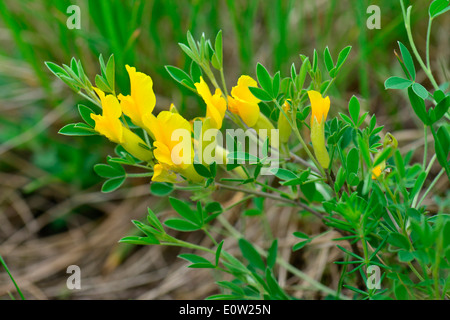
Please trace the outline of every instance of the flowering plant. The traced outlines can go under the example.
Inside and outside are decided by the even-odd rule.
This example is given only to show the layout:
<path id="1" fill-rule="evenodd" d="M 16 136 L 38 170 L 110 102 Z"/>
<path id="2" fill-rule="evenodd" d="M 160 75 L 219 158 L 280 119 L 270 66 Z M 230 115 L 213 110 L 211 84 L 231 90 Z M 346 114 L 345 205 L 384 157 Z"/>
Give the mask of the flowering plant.
<path id="1" fill-rule="evenodd" d="M 409 25 L 410 9 L 402 9 L 413 53 L 433 85 L 432 93 L 417 82 L 413 57 L 404 44 L 399 43 L 401 55 L 397 56 L 407 78 L 391 77 L 385 83 L 386 89 L 407 89 L 412 108 L 424 127 L 425 136 L 431 130 L 436 154 L 428 162 L 426 149 L 422 163 L 412 163 L 412 151 L 402 155 L 395 137 L 378 126 L 376 116 L 363 111 L 357 96 L 350 97 L 346 112 L 338 112 L 339 104 L 327 95 L 352 50 L 350 46 L 341 50 L 335 60 L 327 46 L 321 59 L 315 49 L 312 58 L 300 54 L 301 68 L 292 64 L 289 77 L 279 71 L 272 74 L 261 64 L 257 63 L 255 75 L 241 75 L 229 92 L 224 70 L 222 32 L 217 33 L 214 43 L 203 35 L 197 41 L 188 31 L 186 43 L 179 46 L 192 61 L 190 73 L 174 66 L 166 66 L 167 71 L 180 85 L 197 94 L 205 112 L 189 119 L 183 116 L 173 104 L 157 113 L 152 77 L 125 65 L 130 81 L 130 94 L 116 94 L 114 55 L 106 62 L 99 56 L 101 74 L 96 76 L 93 86 L 79 61 L 72 59 L 70 66 L 46 63 L 54 74 L 93 104 L 97 110 L 81 105 L 77 108 L 84 122 L 64 126 L 59 133 L 74 136 L 103 135 L 116 145 L 115 154 L 93 169 L 106 180 L 101 191 L 112 192 L 124 184 L 127 178 L 149 177 L 151 194 L 168 198 L 177 216 L 166 218 L 149 208 L 146 222 L 132 221 L 141 234 L 123 237 L 119 242 L 140 245 L 176 246 L 186 249 L 179 257 L 189 262 L 189 268 L 213 269 L 217 274 L 220 291 L 208 299 L 291 299 L 307 297 L 303 292 L 279 283 L 276 275 L 283 269 L 303 280 L 307 288 L 325 297 L 339 299 L 444 299 L 449 297 L 450 219 L 443 206 L 432 214 L 423 203 L 436 181 L 445 174 L 450 178 L 448 155 L 450 151 L 449 117 L 450 95 L 433 77 L 429 60 L 425 64 L 415 48 Z M 301 268 L 278 254 L 280 245 L 290 247 L 296 253 L 330 233 L 344 259 L 332 262 L 340 267 L 341 277 L 336 287 L 323 284 L 304 273 Z M 273 202 L 294 214 L 293 222 L 317 219 L 323 223 L 323 230 L 310 234 L 299 228 L 282 241 L 271 232 L 266 207 Z M 227 214 L 239 206 L 243 212 L 241 219 L 252 217 L 260 221 L 265 235 L 253 238 L 241 231 L 243 221 L 231 222 Z M 203 232 L 210 242 L 200 244 L 183 240 L 183 232 Z M 447 9 L 435 1 L 430 6 L 430 23 Z M 430 170 L 437 160 L 442 169 L 428 184 Z M 231 202 L 226 206 L 219 200 L 226 191 L 234 192 Z M 191 193 L 189 201 L 182 200 L 186 190 Z M 141 171 L 129 173 L 131 166 Z M 434 105 L 427 109 L 426 102 Z"/>

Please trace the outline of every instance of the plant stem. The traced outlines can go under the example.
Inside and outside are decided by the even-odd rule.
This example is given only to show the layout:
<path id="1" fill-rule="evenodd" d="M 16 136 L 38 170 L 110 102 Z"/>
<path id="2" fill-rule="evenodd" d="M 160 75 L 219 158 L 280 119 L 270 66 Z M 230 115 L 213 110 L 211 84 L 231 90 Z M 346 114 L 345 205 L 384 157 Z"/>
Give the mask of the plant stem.
<path id="1" fill-rule="evenodd" d="M 284 116 L 293 130 L 299 141 L 302 145 L 310 159 L 312 160 L 324 178 L 326 176 L 325 172 L 321 165 L 318 163 L 316 159 L 312 154 L 307 145 L 303 139 L 296 125 L 294 125 L 287 115 L 282 107 L 281 107 L 276 99 L 271 100 L 276 104 L 277 108 L 282 112 Z"/>
<path id="2" fill-rule="evenodd" d="M 429 48 L 430 50 L 430 42 L 431 28 L 433 19 L 430 16 L 429 18 L 427 31 L 426 46 L 426 62 L 428 70 L 431 70 L 430 57 Z"/>
<path id="3" fill-rule="evenodd" d="M 259 191 L 255 190 L 243 189 L 237 187 L 226 185 L 220 183 L 216 183 L 216 186 L 233 191 L 246 193 L 256 195 L 256 196 L 268 198 L 287 203 L 292 204 L 298 206 L 307 211 L 313 214 L 322 220 L 324 220 L 324 216 L 320 213 L 299 201 L 297 201 L 285 198 L 269 193 Z"/>
<path id="4" fill-rule="evenodd" d="M 204 228 L 201 229 L 205 232 L 205 233 L 211 240 L 216 247 L 218 244 L 217 242 L 211 234 L 206 228 L 205 226 Z"/>
<path id="5" fill-rule="evenodd" d="M 0 262 L 6 271 L 14 285 L 22 300 L 25 300 L 25 298 L 16 282 L 14 278 L 10 272 L 9 269 L 6 264 L 1 255 L 0 256 Z"/>
<path id="6" fill-rule="evenodd" d="M 429 163 L 427 168 L 426 169 L 426 174 L 425 179 L 428 175 L 437 157 L 436 154 L 434 154 Z M 413 200 L 412 204 L 411 205 L 412 208 L 416 208 L 418 207 L 417 203 L 420 193 L 421 190 L 423 186 L 423 184 L 422 184 L 419 189 Z M 425 182 L 425 180 L 423 181 Z"/>
<path id="7" fill-rule="evenodd" d="M 410 19 L 411 5 L 405 12 L 405 6 L 404 8 L 403 0 L 400 0 L 400 2 L 401 6 L 408 38 L 409 41 L 414 54 L 416 58 L 420 65 L 432 84 L 435 90 L 439 90 L 439 87 L 431 72 L 431 69 L 425 65 L 415 45 L 414 40 L 412 34 Z M 430 25 L 429 23 L 429 28 L 431 29 Z"/>
<path id="8" fill-rule="evenodd" d="M 446 169 L 441 169 L 441 170 L 438 174 L 434 179 L 423 195 L 419 202 L 418 201 L 417 207 L 421 207 L 420 206 L 428 194 L 435 185 L 442 175 L 444 174 L 445 170 Z"/>
<path id="9" fill-rule="evenodd" d="M 133 173 L 127 173 L 126 176 L 128 178 L 138 178 L 151 177 L 153 176 L 153 172 L 148 172 L 150 173 L 137 173 L 131 174 Z"/>

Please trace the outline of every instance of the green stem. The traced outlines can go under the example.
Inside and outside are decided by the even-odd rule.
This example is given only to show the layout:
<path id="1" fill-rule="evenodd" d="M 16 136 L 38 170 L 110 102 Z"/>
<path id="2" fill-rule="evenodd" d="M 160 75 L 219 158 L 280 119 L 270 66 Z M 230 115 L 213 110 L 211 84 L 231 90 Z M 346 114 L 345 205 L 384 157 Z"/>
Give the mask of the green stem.
<path id="1" fill-rule="evenodd" d="M 270 198 L 278 201 L 287 203 L 298 206 L 307 211 L 313 214 L 322 220 L 324 220 L 324 216 L 320 213 L 299 201 L 297 201 L 285 198 L 269 193 L 267 193 L 259 191 L 247 189 L 242 189 L 237 187 L 226 185 L 220 183 L 216 183 L 216 186 L 226 189 L 238 192 L 241 192 L 251 194 L 261 197 Z"/>
<path id="2" fill-rule="evenodd" d="M 261 186 L 266 189 L 279 193 L 279 194 L 288 198 L 291 198 L 291 196 L 282 191 L 278 189 L 262 183 L 258 181 L 255 181 L 254 183 Z M 321 180 L 323 180 L 322 178 Z"/>
<path id="3" fill-rule="evenodd" d="M 427 125 L 424 125 L 424 148 L 423 165 L 423 170 L 427 170 L 425 169 L 426 167 L 427 157 L 428 147 L 427 134 L 428 130 L 427 129 Z"/>
<path id="4" fill-rule="evenodd" d="M 223 86 L 224 90 L 224 91 L 223 95 L 225 99 L 227 102 L 228 104 L 228 93 L 225 79 L 224 75 L 223 66 L 220 70 L 220 73 Z"/>
<path id="5" fill-rule="evenodd" d="M 426 46 L 426 62 L 428 70 L 431 70 L 430 57 L 430 51 L 429 53 L 430 46 L 430 42 L 431 28 L 433 19 L 430 16 L 429 18 L 427 31 Z"/>
<path id="6" fill-rule="evenodd" d="M 25 300 L 25 298 L 16 282 L 14 278 L 10 272 L 9 269 L 6 264 L 1 255 L 0 256 L 0 262 L 6 271 L 14 285 L 22 300 Z"/>
<path id="7" fill-rule="evenodd" d="M 293 130 L 299 141 L 303 147 L 308 156 L 314 163 L 324 178 L 326 174 L 324 170 L 320 164 L 318 163 L 316 159 L 312 154 L 307 145 L 303 139 L 296 125 L 294 125 L 287 115 L 282 107 L 281 107 L 276 99 L 271 100 L 276 104 L 277 108 L 282 112 L 284 116 Z"/>
<path id="8" fill-rule="evenodd" d="M 211 234 L 206 228 L 205 226 L 204 228 L 201 229 L 205 232 L 205 233 L 211 240 L 216 247 L 218 244 L 217 242 Z"/>
<path id="9" fill-rule="evenodd" d="M 438 174 L 434 179 L 425 192 L 420 200 L 417 205 L 417 207 L 420 207 L 422 203 L 431 190 L 435 185 L 442 175 L 444 174 L 445 170 L 446 169 L 441 169 L 441 170 Z"/>
<path id="10" fill-rule="evenodd" d="M 426 175 L 424 181 L 425 183 L 425 180 L 429 173 L 437 157 L 436 154 L 434 154 L 429 163 L 427 168 L 426 169 Z M 411 206 L 412 208 L 416 208 L 418 207 L 417 202 L 419 198 L 420 192 L 423 186 L 423 182 L 419 189 L 414 198 Z"/>
<path id="11" fill-rule="evenodd" d="M 439 86 L 438 86 L 436 81 L 433 76 L 430 69 L 426 66 L 421 57 L 415 45 L 412 33 L 410 20 L 411 6 L 405 11 L 405 6 L 404 8 L 403 0 L 399 0 L 402 8 L 402 12 L 404 17 L 405 26 L 410 44 L 414 54 L 416 58 L 420 65 L 432 84 L 435 90 L 439 90 Z"/>
<path id="12" fill-rule="evenodd" d="M 151 177 L 153 176 L 153 172 L 148 172 L 150 173 L 137 173 L 133 174 L 131 173 L 127 173 L 126 176 L 128 178 L 138 178 Z"/>

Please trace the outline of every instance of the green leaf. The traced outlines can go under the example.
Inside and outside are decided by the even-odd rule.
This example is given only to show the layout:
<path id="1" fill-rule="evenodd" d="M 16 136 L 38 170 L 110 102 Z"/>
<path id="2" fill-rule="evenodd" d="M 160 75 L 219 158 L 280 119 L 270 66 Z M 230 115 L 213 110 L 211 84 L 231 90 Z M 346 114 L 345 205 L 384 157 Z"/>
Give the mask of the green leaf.
<path id="1" fill-rule="evenodd" d="M 112 92 L 112 90 L 102 77 L 100 75 L 96 75 L 95 80 L 95 85 L 101 90 L 107 93 L 110 92 Z"/>
<path id="2" fill-rule="evenodd" d="M 276 98 L 278 97 L 281 83 L 280 77 L 280 73 L 279 71 L 274 75 L 272 83 L 273 85 L 272 87 L 273 97 Z"/>
<path id="3" fill-rule="evenodd" d="M 347 169 L 347 177 L 349 177 L 351 173 L 354 173 L 355 175 L 358 173 L 359 165 L 359 153 L 357 148 L 353 148 L 348 152 L 346 161 Z"/>
<path id="4" fill-rule="evenodd" d="M 358 123 L 360 110 L 360 105 L 359 100 L 355 97 L 357 96 L 352 96 L 351 100 L 350 98 L 348 109 L 349 107 L 349 113 L 355 125 Z"/>
<path id="5" fill-rule="evenodd" d="M 313 55 L 313 59 L 312 72 L 315 73 L 316 73 L 318 66 L 318 54 L 316 49 L 314 49 Z"/>
<path id="6" fill-rule="evenodd" d="M 185 253 L 187 254 L 181 254 L 177 256 L 189 262 L 194 263 L 201 263 L 210 264 L 210 263 L 207 259 L 202 257 L 195 254 Z"/>
<path id="7" fill-rule="evenodd" d="M 200 78 L 202 75 L 202 71 L 201 69 L 196 62 L 192 61 L 190 68 L 191 79 L 192 79 L 194 83 L 200 83 Z"/>
<path id="8" fill-rule="evenodd" d="M 437 139 L 439 142 L 442 148 L 444 154 L 446 154 L 450 153 L 450 135 L 449 130 L 444 126 L 442 126 L 438 128 L 436 135 Z"/>
<path id="9" fill-rule="evenodd" d="M 432 18 L 434 18 L 444 13 L 449 10 L 450 10 L 450 4 L 448 0 L 436 0 L 432 2 L 429 7 L 429 16 Z"/>
<path id="10" fill-rule="evenodd" d="M 414 256 L 411 252 L 402 250 L 398 252 L 399 260 L 399 261 L 404 262 L 409 262 L 413 260 L 414 260 Z"/>
<path id="11" fill-rule="evenodd" d="M 72 56 L 71 63 L 71 69 L 78 78 L 79 76 L 78 67 L 77 60 L 73 57 Z"/>
<path id="12" fill-rule="evenodd" d="M 406 172 L 405 171 L 405 166 L 403 158 L 399 150 L 397 149 L 394 154 L 395 163 L 399 174 L 401 178 L 405 177 Z"/>
<path id="13" fill-rule="evenodd" d="M 149 224 L 157 229 L 162 233 L 165 233 L 162 225 L 155 213 L 149 208 L 148 207 L 148 211 L 147 220 Z"/>
<path id="14" fill-rule="evenodd" d="M 209 202 L 205 207 L 205 211 L 209 213 L 223 212 L 223 209 L 222 205 L 218 202 Z"/>
<path id="15" fill-rule="evenodd" d="M 410 75 L 412 80 L 415 80 L 416 76 L 416 73 L 413 60 L 411 55 L 407 48 L 400 42 L 398 42 L 398 43 L 404 63 Z"/>
<path id="16" fill-rule="evenodd" d="M 398 281 L 394 287 L 394 291 L 395 297 L 399 300 L 409 300 L 409 296 L 407 290 L 403 284 L 402 284 Z"/>
<path id="17" fill-rule="evenodd" d="M 329 50 L 328 45 L 324 51 L 324 59 L 326 68 L 329 73 L 334 67 L 334 63 Z"/>
<path id="18" fill-rule="evenodd" d="M 397 233 L 391 233 L 388 237 L 387 242 L 394 246 L 404 249 L 408 251 L 409 251 L 410 247 L 409 241 L 406 239 L 404 235 Z"/>
<path id="19" fill-rule="evenodd" d="M 252 163 L 256 163 L 259 162 L 259 158 L 251 154 L 245 152 L 239 151 L 235 152 L 232 152 L 227 155 L 227 159 L 234 162 L 235 161 L 247 161 Z"/>
<path id="20" fill-rule="evenodd" d="M 196 90 L 194 83 L 188 74 L 183 70 L 173 66 L 167 65 L 169 66 L 165 66 L 166 71 L 167 71 L 172 78 L 178 82 L 190 87 Z"/>
<path id="21" fill-rule="evenodd" d="M 216 177 L 217 173 L 217 166 L 216 162 L 212 162 L 209 167 L 209 171 L 211 172 L 211 177 L 214 178 Z"/>
<path id="22" fill-rule="evenodd" d="M 183 217 L 187 220 L 195 224 L 201 228 L 201 222 L 195 211 L 191 209 L 190 205 L 183 201 L 175 198 L 173 197 L 169 197 L 169 201 L 174 210 Z"/>
<path id="23" fill-rule="evenodd" d="M 234 293 L 244 296 L 245 294 L 244 290 L 236 284 L 232 282 L 228 281 L 220 281 L 216 282 L 218 285 L 226 289 L 228 289 Z"/>
<path id="24" fill-rule="evenodd" d="M 298 243 L 293 246 L 292 251 L 297 251 L 301 249 L 305 246 L 311 241 L 307 240 L 306 241 L 302 241 Z"/>
<path id="25" fill-rule="evenodd" d="M 208 168 L 206 167 L 202 164 L 198 163 L 194 163 L 194 168 L 197 173 L 202 176 L 206 178 L 208 178 L 212 177 L 212 175 Z"/>
<path id="26" fill-rule="evenodd" d="M 307 73 L 310 71 L 311 67 L 309 60 L 309 58 L 304 59 L 306 60 L 302 60 L 302 65 L 300 69 L 298 77 L 296 78 L 295 85 L 296 86 L 298 91 L 301 91 L 303 88 Z"/>
<path id="27" fill-rule="evenodd" d="M 418 83 L 414 83 L 412 86 L 413 91 L 420 97 L 425 100 L 428 96 L 428 92 L 422 85 Z"/>
<path id="28" fill-rule="evenodd" d="M 95 126 L 95 121 L 91 118 L 91 114 L 96 114 L 90 108 L 80 104 L 79 106 L 78 104 L 78 109 L 79 113 L 82 118 L 90 127 L 94 128 Z"/>
<path id="29" fill-rule="evenodd" d="M 409 87 L 413 84 L 413 81 L 406 79 L 394 76 L 389 78 L 385 81 L 385 89 L 405 89 Z"/>
<path id="30" fill-rule="evenodd" d="M 179 43 L 180 48 L 194 61 L 198 61 L 198 55 L 195 54 L 189 47 L 182 43 Z"/>
<path id="31" fill-rule="evenodd" d="M 449 155 L 449 136 L 448 132 L 444 131 L 441 131 L 441 135 L 438 135 L 437 133 L 432 126 L 430 128 L 434 138 L 435 142 L 435 150 L 437 158 L 439 163 L 445 170 L 450 180 L 450 167 L 447 159 Z"/>
<path id="32" fill-rule="evenodd" d="M 157 230 L 151 227 L 146 225 L 141 222 L 136 220 L 132 220 L 132 223 L 150 239 L 148 240 L 155 244 L 159 244 L 160 243 L 157 239 L 155 235 L 155 233 L 160 234 Z"/>
<path id="33" fill-rule="evenodd" d="M 440 100 L 440 102 L 434 107 L 433 116 L 431 117 L 431 121 L 434 123 L 440 120 L 445 114 L 449 109 L 450 105 L 450 96 L 446 96 L 444 99 Z"/>
<path id="34" fill-rule="evenodd" d="M 115 92 L 115 61 L 113 53 L 108 60 L 106 68 L 106 79 L 109 85 L 109 86 L 112 90 L 112 92 Z"/>
<path id="35" fill-rule="evenodd" d="M 104 193 L 109 193 L 114 191 L 118 189 L 124 182 L 126 178 L 127 177 L 123 176 L 121 177 L 113 178 L 106 181 L 103 183 L 101 191 Z"/>
<path id="36" fill-rule="evenodd" d="M 372 161 L 370 157 L 370 153 L 369 148 L 366 141 L 360 136 L 358 134 L 357 142 L 358 140 L 358 145 L 361 155 L 362 155 L 365 162 L 368 167 L 372 167 Z"/>
<path id="37" fill-rule="evenodd" d="M 245 216 L 258 216 L 262 214 L 262 211 L 258 209 L 247 209 L 249 210 L 245 210 L 243 214 Z"/>
<path id="38" fill-rule="evenodd" d="M 212 62 L 214 67 L 220 71 L 223 67 L 223 47 L 222 30 L 220 30 L 217 35 L 215 41 L 215 48 L 214 50 L 215 52 L 212 58 Z"/>
<path id="39" fill-rule="evenodd" d="M 298 177 L 296 174 L 289 170 L 281 168 L 273 168 L 275 169 L 271 169 L 271 172 L 278 178 L 282 180 L 290 180 L 298 178 Z"/>
<path id="40" fill-rule="evenodd" d="M 256 87 L 249 87 L 250 92 L 258 99 L 265 102 L 268 102 L 273 100 L 271 96 L 264 90 L 260 88 Z"/>
<path id="41" fill-rule="evenodd" d="M 254 267 L 264 271 L 265 270 L 265 266 L 264 262 L 259 254 L 250 242 L 242 238 L 240 239 L 239 240 L 239 246 L 242 253 L 245 259 L 247 259 L 250 264 Z"/>
<path id="42" fill-rule="evenodd" d="M 65 69 L 56 64 L 52 62 L 45 62 L 45 64 L 50 71 L 57 77 L 60 78 L 61 75 L 63 75 L 67 77 L 69 77 L 69 75 L 65 70 Z"/>
<path id="43" fill-rule="evenodd" d="M 272 79 L 270 75 L 267 70 L 262 64 L 258 63 L 257 65 L 256 72 L 258 82 L 262 89 L 272 98 L 274 97 L 273 92 Z"/>
<path id="44" fill-rule="evenodd" d="M 155 242 L 154 239 L 152 239 L 148 237 L 128 236 L 119 240 L 119 243 L 123 243 L 137 245 L 152 245 L 159 244 L 159 242 Z"/>
<path id="45" fill-rule="evenodd" d="M 276 262 L 277 255 L 278 249 L 278 241 L 276 238 L 272 243 L 272 244 L 268 251 L 267 262 L 267 264 L 268 268 L 272 269 L 274 266 Z"/>
<path id="46" fill-rule="evenodd" d="M 334 78 L 337 74 L 337 73 L 340 69 L 347 59 L 350 52 L 352 48 L 351 46 L 348 46 L 341 50 L 341 51 L 339 54 L 336 65 L 336 74 L 334 74 Z"/>
<path id="47" fill-rule="evenodd" d="M 121 166 L 122 170 L 118 170 L 118 169 L 105 164 L 96 164 L 94 167 L 94 171 L 101 177 L 106 178 L 111 178 L 122 177 L 125 175 L 125 171 Z"/>
<path id="48" fill-rule="evenodd" d="M 425 171 L 421 172 L 415 181 L 414 186 L 410 192 L 410 199 L 413 199 L 415 196 L 421 189 L 425 180 L 427 175 Z"/>
<path id="49" fill-rule="evenodd" d="M 376 156 L 375 159 L 373 166 L 375 167 L 380 164 L 384 161 L 387 160 L 390 155 L 392 151 L 392 147 L 388 146 L 390 147 L 384 148 L 383 151 Z"/>
<path id="50" fill-rule="evenodd" d="M 293 233 L 294 236 L 301 239 L 310 239 L 310 237 L 306 234 L 302 232 L 297 231 Z"/>
<path id="51" fill-rule="evenodd" d="M 423 99 L 419 97 L 411 87 L 409 87 L 408 90 L 408 96 L 413 109 L 416 114 L 419 118 L 424 124 L 429 125 L 430 121 L 426 110 L 425 104 Z"/>
<path id="52" fill-rule="evenodd" d="M 220 257 L 222 249 L 224 242 L 224 240 L 222 240 L 218 246 L 216 250 L 215 259 L 215 266 L 217 267 L 219 265 Z"/>
<path id="53" fill-rule="evenodd" d="M 98 133 L 94 130 L 90 128 L 86 128 L 81 126 L 78 125 L 80 124 L 69 124 L 60 129 L 61 130 L 57 133 L 64 135 L 71 136 L 89 136 L 98 135 Z"/>
<path id="54" fill-rule="evenodd" d="M 195 231 L 200 229 L 202 228 L 193 223 L 183 219 L 175 218 L 170 218 L 172 219 L 167 219 L 163 224 L 170 228 L 178 231 L 187 232 Z"/>
<path id="55" fill-rule="evenodd" d="M 168 183 L 156 182 L 152 182 L 150 185 L 150 190 L 152 194 L 157 196 L 162 197 L 169 195 L 174 190 L 173 185 L 174 184 Z"/>

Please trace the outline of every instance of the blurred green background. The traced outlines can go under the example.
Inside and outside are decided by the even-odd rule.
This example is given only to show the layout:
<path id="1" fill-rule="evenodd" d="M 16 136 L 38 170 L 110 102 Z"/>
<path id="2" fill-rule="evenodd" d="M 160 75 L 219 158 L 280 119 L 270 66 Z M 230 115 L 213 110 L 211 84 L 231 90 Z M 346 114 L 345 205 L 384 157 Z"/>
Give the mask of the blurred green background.
<path id="1" fill-rule="evenodd" d="M 402 91 L 385 91 L 383 82 L 390 76 L 403 74 L 394 54 L 399 40 L 409 48 L 399 2 L 390 0 L 325 0 L 309 1 L 293 0 L 243 1 L 223 0 L 132 0 L 128 1 L 110 0 L 49 0 L 31 1 L 1 0 L 0 6 L 0 191 L 0 244 L 13 236 L 18 229 L 29 226 L 29 222 L 81 192 L 98 192 L 102 181 L 93 171 L 93 165 L 104 161 L 106 155 L 112 153 L 113 145 L 101 137 L 65 137 L 57 134 L 58 130 L 67 123 L 78 122 L 77 103 L 89 104 L 52 75 L 43 62 L 50 61 L 59 64 L 69 64 L 71 58 L 80 59 L 92 82 L 99 71 L 98 56 L 115 55 L 118 92 L 127 93 L 129 84 L 124 64 L 130 64 L 153 78 L 158 110 L 166 109 L 173 101 L 187 117 L 197 114 L 202 107 L 197 97 L 174 82 L 164 69 L 164 65 L 173 65 L 189 71 L 190 62 L 178 46 L 179 41 L 185 43 L 188 29 L 198 39 L 202 33 L 213 40 L 219 29 L 223 31 L 225 72 L 228 88 L 234 86 L 240 74 L 255 76 L 256 61 L 262 62 L 272 74 L 280 69 L 282 76 L 289 76 L 291 63 L 300 66 L 299 53 L 312 57 L 314 47 L 321 56 L 327 45 L 335 60 L 340 50 L 350 44 L 353 48 L 350 56 L 329 93 L 332 100 L 331 117 L 346 109 L 350 96 L 355 95 L 359 97 L 365 110 L 376 114 L 378 125 L 385 125 L 385 132 L 393 132 L 403 149 L 421 149 L 423 143 L 417 142 L 424 132 L 416 127 L 417 121 Z M 438 82 L 448 81 L 450 15 L 446 14 L 434 21 L 431 42 L 431 59 Z M 80 224 L 93 221 L 101 214 L 91 204 L 82 208 L 83 201 L 70 199 L 73 203 L 60 212 L 52 212 L 49 221 L 31 229 L 34 238 L 65 231 L 71 227 L 65 214 L 85 214 L 85 220 L 75 220 Z M 413 31 L 418 49 L 424 48 L 428 17 L 427 10 L 430 0 L 405 1 L 406 5 L 413 4 L 412 19 Z M 69 15 L 66 10 L 71 4 L 81 7 L 81 29 L 68 30 L 66 23 Z M 366 22 L 370 15 L 366 11 L 368 6 L 374 4 L 381 8 L 381 29 L 367 29 Z M 417 80 L 430 89 L 423 73 L 419 72 Z M 138 180 L 126 184 L 149 184 Z M 17 203 L 26 204 L 24 209 L 16 208 Z M 16 212 L 22 213 L 21 219 L 16 218 Z M 114 243 L 125 234 L 119 234 Z"/>

